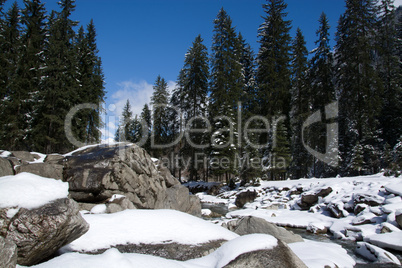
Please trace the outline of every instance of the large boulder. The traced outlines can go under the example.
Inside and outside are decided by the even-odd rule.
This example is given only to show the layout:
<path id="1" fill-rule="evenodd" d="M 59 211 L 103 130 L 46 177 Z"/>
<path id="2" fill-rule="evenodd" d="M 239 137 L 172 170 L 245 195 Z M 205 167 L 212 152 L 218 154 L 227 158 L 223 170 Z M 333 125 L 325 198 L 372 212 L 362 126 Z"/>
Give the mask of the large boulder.
<path id="1" fill-rule="evenodd" d="M 172 176 L 168 170 L 160 168 L 159 170 L 146 151 L 136 145 L 120 144 L 121 145 L 108 146 L 104 145 L 94 146 L 76 152 L 64 159 L 64 180 L 69 183 L 70 197 L 79 202 L 96 203 L 103 202 L 110 198 L 115 194 L 120 194 L 126 196 L 133 204 L 137 209 L 173 209 L 199 216 L 201 215 L 201 205 L 198 198 L 190 195 L 188 189 L 180 184 L 180 182 Z"/>
<path id="2" fill-rule="evenodd" d="M 278 241 L 278 245 L 272 249 L 266 250 L 259 250 L 246 253 L 242 254 L 233 260 L 228 264 L 223 267 L 228 268 L 264 268 L 268 267 L 273 268 L 280 268 L 284 267 L 293 268 L 303 268 L 308 267 L 300 259 L 286 244 L 279 240 Z"/>
<path id="3" fill-rule="evenodd" d="M 62 198 L 46 204 L 38 208 L 34 209 L 19 208 L 19 210 L 12 208 L 6 208 L 0 209 L 0 234 L 17 245 L 18 251 L 18 264 L 30 266 L 38 263 L 56 253 L 58 249 L 78 238 L 88 231 L 89 226 L 79 213 L 78 204 L 73 200 L 66 198 Z"/>
<path id="4" fill-rule="evenodd" d="M 298 242 L 302 242 L 304 241 L 301 236 L 289 231 L 282 227 L 278 227 L 274 224 L 270 223 L 263 219 L 256 217 L 251 216 L 247 216 L 237 220 L 230 221 L 222 226 L 240 235 L 254 234 L 258 233 L 263 234 L 267 234 L 271 235 L 280 240 L 288 244 Z"/>
<path id="5" fill-rule="evenodd" d="M 13 175 L 14 173 L 13 167 L 11 163 L 8 159 L 0 157 L 0 177 L 4 176 Z"/>
<path id="6" fill-rule="evenodd" d="M 11 241 L 0 236 L 0 257 L 1 255 L 0 262 L 0 267 L 5 268 L 15 268 L 17 264 L 17 248 L 15 244 Z"/>

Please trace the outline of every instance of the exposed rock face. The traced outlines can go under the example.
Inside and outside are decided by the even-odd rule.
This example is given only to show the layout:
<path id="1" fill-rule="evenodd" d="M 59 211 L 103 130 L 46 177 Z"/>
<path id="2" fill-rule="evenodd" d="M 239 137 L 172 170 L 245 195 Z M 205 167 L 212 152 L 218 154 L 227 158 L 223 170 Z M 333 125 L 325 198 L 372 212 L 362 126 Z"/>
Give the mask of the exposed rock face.
<path id="1" fill-rule="evenodd" d="M 0 267 L 5 268 L 15 268 L 17 264 L 17 248 L 15 244 L 11 241 L 0 236 Z"/>
<path id="2" fill-rule="evenodd" d="M 150 255 L 156 256 L 169 259 L 183 261 L 199 258 L 207 255 L 211 253 L 217 249 L 221 246 L 227 241 L 224 240 L 209 241 L 211 242 L 195 245 L 186 245 L 175 243 L 153 244 L 135 244 L 117 245 L 113 247 L 118 249 L 121 253 L 134 253 Z M 108 249 L 103 249 L 95 251 L 88 253 L 95 254 L 100 254 L 106 251 Z"/>
<path id="3" fill-rule="evenodd" d="M 12 168 L 11 162 L 7 159 L 0 157 L 0 177 L 3 176 L 14 175 L 13 166 Z"/>
<path id="4" fill-rule="evenodd" d="M 37 156 L 30 153 L 31 152 L 21 151 L 12 151 L 12 156 L 16 157 L 18 159 L 23 160 L 21 161 L 31 162 L 35 160 L 35 156 Z"/>
<path id="5" fill-rule="evenodd" d="M 50 256 L 63 246 L 75 240 L 88 231 L 89 226 L 79 212 L 78 205 L 75 201 L 66 198 L 59 199 L 38 208 L 29 210 L 21 207 L 18 212 L 13 216 L 9 218 L 8 208 L 0 210 L 0 225 L 1 235 L 12 241 L 17 245 L 18 251 L 18 264 L 23 265 L 33 265 Z"/>
<path id="6" fill-rule="evenodd" d="M 401 229 L 402 227 L 402 210 L 397 210 L 396 213 L 396 218 L 395 216 L 396 221 Z"/>
<path id="7" fill-rule="evenodd" d="M 222 226 L 240 235 L 255 234 L 255 233 L 268 234 L 273 236 L 279 240 L 281 240 L 287 244 L 297 242 L 304 242 L 303 238 L 299 235 L 298 235 L 286 230 L 285 228 L 279 227 L 260 218 L 251 216 L 247 216 L 237 220 L 231 221 Z"/>
<path id="8" fill-rule="evenodd" d="M 235 204 L 238 208 L 242 208 L 245 204 L 249 202 L 253 202 L 257 196 L 257 192 L 248 190 L 247 192 L 243 192 L 239 193 L 236 197 Z"/>
<path id="9" fill-rule="evenodd" d="M 250 252 L 243 254 L 239 256 L 224 267 L 227 268 L 264 268 L 268 267 L 273 268 L 281 268 L 285 267 L 292 268 L 303 268 L 307 267 L 292 251 L 286 244 L 279 240 L 278 241 L 278 245 L 270 250 L 262 250 Z"/>
<path id="10" fill-rule="evenodd" d="M 59 164 L 39 163 L 33 163 L 31 164 L 27 164 L 19 166 L 16 167 L 16 173 L 29 172 L 43 177 L 52 178 L 60 180 L 64 179 L 63 178 L 63 166 Z"/>
<path id="11" fill-rule="evenodd" d="M 330 187 L 326 188 L 324 188 L 319 191 L 315 193 L 303 193 L 301 197 L 301 203 L 298 204 L 302 210 L 308 210 L 310 207 L 318 202 L 319 197 L 324 197 L 328 195 L 332 192 L 332 188 Z"/>
<path id="12" fill-rule="evenodd" d="M 135 145 L 122 145 L 118 146 L 95 146 L 78 152 L 65 158 L 64 180 L 69 182 L 69 186 L 70 196 L 77 201 L 90 203 L 103 202 L 109 198 L 114 194 L 121 194 L 126 196 L 133 204 L 135 208 L 144 209 L 173 209 L 199 216 L 201 215 L 201 205 L 199 199 L 194 196 L 190 196 L 187 188 L 181 185 L 179 181 L 172 176 L 168 170 L 164 169 L 158 170 L 146 151 Z"/>
<path id="13" fill-rule="evenodd" d="M 382 204 L 383 204 L 385 199 L 383 197 L 376 195 L 364 194 L 360 193 L 358 194 L 354 194 L 353 198 L 355 204 L 365 204 L 371 206 L 378 206 Z"/>

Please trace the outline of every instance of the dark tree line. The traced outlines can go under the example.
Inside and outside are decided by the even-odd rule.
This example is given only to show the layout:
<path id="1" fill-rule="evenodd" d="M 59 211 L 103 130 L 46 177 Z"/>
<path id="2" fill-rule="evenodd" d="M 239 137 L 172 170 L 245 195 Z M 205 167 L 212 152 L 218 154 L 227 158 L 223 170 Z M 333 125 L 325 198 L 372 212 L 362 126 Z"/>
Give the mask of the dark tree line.
<path id="1" fill-rule="evenodd" d="M 19 7 L 15 2 L 7 12 L 3 10 L 4 0 L 0 0 L 0 116 L 1 120 L 0 133 L 1 148 L 9 150 L 25 150 L 49 153 L 57 152 L 61 153 L 69 151 L 74 148 L 66 136 L 64 127 L 67 113 L 76 105 L 84 103 L 93 103 L 98 104 L 103 101 L 105 95 L 104 86 L 104 77 L 96 43 L 96 33 L 93 21 L 88 24 L 85 30 L 82 25 L 76 33 L 78 23 L 70 18 L 75 9 L 75 0 L 60 0 L 60 10 L 47 14 L 44 4 L 39 0 L 24 0 L 24 7 Z M 84 143 L 92 143 L 99 142 L 101 135 L 99 129 L 101 125 L 100 106 L 97 110 L 89 109 L 80 110 L 74 117 L 72 121 L 72 131 L 74 138 Z"/>
<path id="2" fill-rule="evenodd" d="M 287 4 L 282 0 L 268 0 L 263 6 L 265 15 L 258 33 L 260 48 L 256 55 L 237 30 L 227 12 L 222 8 L 214 21 L 212 47 L 209 56 L 201 36 L 197 37 L 187 52 L 184 65 L 178 76 L 177 85 L 170 97 L 164 79 L 159 76 L 155 83 L 152 105 L 159 107 L 153 110 L 152 119 L 150 108 L 146 106 L 141 116 L 134 118 L 130 115 L 121 122 L 120 130 L 128 123 L 142 130 L 132 128 L 124 138 L 138 143 L 145 132 L 160 144 L 174 144 L 165 148 L 154 148 L 151 143 L 144 145 L 153 156 L 170 159 L 168 165 L 172 172 L 180 177 L 184 174 L 191 180 L 210 179 L 229 181 L 237 176 L 246 182 L 258 177 L 274 179 L 333 176 L 337 174 L 346 175 L 372 174 L 384 169 L 397 174 L 401 169 L 402 130 L 401 69 L 401 8 L 396 9 L 391 0 L 345 0 L 346 10 L 340 17 L 335 38 L 335 47 L 330 46 L 329 21 L 324 12 L 318 20 L 316 48 L 309 53 L 301 30 L 297 29 L 295 38 L 290 37 L 291 23 L 287 18 Z M 319 116 L 317 120 L 307 124 L 313 115 Z M 145 121 L 147 128 L 141 128 L 137 125 Z"/>

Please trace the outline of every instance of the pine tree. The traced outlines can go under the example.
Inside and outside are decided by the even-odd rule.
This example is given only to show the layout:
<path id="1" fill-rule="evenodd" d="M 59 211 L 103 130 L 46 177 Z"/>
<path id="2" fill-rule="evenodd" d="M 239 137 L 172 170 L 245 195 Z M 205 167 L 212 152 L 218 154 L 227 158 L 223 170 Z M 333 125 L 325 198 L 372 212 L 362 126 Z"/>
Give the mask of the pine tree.
<path id="1" fill-rule="evenodd" d="M 96 43 L 96 32 L 93 20 L 91 20 L 87 27 L 87 33 L 84 33 L 83 27 L 80 28 L 76 39 L 76 52 L 78 59 L 78 75 L 77 79 L 79 82 L 79 94 L 77 102 L 80 103 L 90 103 L 101 104 L 104 99 L 104 77 L 101 65 L 101 58 L 97 55 L 98 51 Z M 97 110 L 89 109 L 80 111 L 77 122 L 79 126 L 77 130 L 80 139 L 88 143 L 95 143 L 99 142 L 101 134 L 99 130 L 102 124 L 100 116 L 100 106 Z"/>
<path id="2" fill-rule="evenodd" d="M 143 108 L 140 116 L 143 128 L 142 132 L 142 138 L 146 139 L 142 145 L 142 149 L 143 147 L 149 154 L 151 151 L 151 142 L 150 144 L 151 135 L 152 123 L 151 121 L 152 117 L 151 112 L 149 108 L 148 104 L 144 104 L 144 106 Z M 145 131 L 146 133 L 143 132 Z"/>
<path id="3" fill-rule="evenodd" d="M 320 110 L 322 116 L 325 118 L 325 106 L 335 101 L 336 101 L 334 79 L 334 60 L 330 45 L 330 35 L 329 31 L 330 27 L 326 14 L 322 13 L 319 19 L 319 28 L 316 33 L 317 39 L 315 42 L 316 48 L 311 52 L 313 56 L 310 62 L 310 74 L 311 92 L 310 96 L 311 100 L 312 112 Z M 318 123 L 311 126 L 308 131 L 306 143 L 317 152 L 325 153 L 326 143 L 326 123 Z M 334 176 L 336 172 L 331 167 L 316 159 L 313 159 L 313 177 L 319 177 Z"/>
<path id="4" fill-rule="evenodd" d="M 286 20 L 287 13 L 285 11 L 287 4 L 282 0 L 267 0 L 267 4 L 262 5 L 266 14 L 264 21 L 259 30 L 260 48 L 257 58 L 258 62 L 257 77 L 259 108 L 259 114 L 270 119 L 283 115 L 287 117 L 285 121 L 285 128 L 289 131 L 290 93 L 290 85 L 291 87 L 289 64 L 290 66 L 290 48 L 291 38 L 289 34 L 291 21 Z M 272 134 L 262 135 L 260 144 L 267 144 L 264 154 L 264 158 L 270 158 L 273 140 Z M 285 138 L 289 138 L 289 135 L 284 135 Z"/>
<path id="5" fill-rule="evenodd" d="M 336 39 L 337 83 L 339 98 L 340 116 L 339 114 L 340 134 L 340 151 L 343 163 L 342 167 L 345 174 L 349 174 L 351 157 L 350 153 L 358 143 L 365 149 L 371 150 L 371 148 L 379 150 L 380 141 L 378 140 L 376 131 L 378 127 L 378 117 L 381 107 L 381 101 L 380 99 L 382 87 L 376 71 L 374 67 L 374 60 L 373 56 L 375 35 L 375 29 L 377 13 L 375 2 L 371 0 L 346 0 L 346 12 L 341 16 L 338 27 Z M 365 159 L 371 157 L 365 154 Z"/>
<path id="6" fill-rule="evenodd" d="M 21 29 L 19 13 L 19 9 L 17 3 L 15 2 L 8 11 L 5 16 L 4 29 L 2 35 L 4 39 L 1 44 L 1 49 L 4 60 L 2 68 L 3 77 L 2 80 L 2 93 L 3 97 L 1 101 L 2 112 L 1 116 L 2 120 L 1 135 L 0 140 L 6 145 L 8 150 L 17 150 L 22 148 L 22 143 L 25 136 L 24 129 L 20 128 L 22 122 L 23 112 L 21 108 L 26 97 L 21 93 L 19 86 L 19 78 L 17 74 L 19 61 L 19 56 L 21 53 L 21 36 L 20 38 Z"/>
<path id="7" fill-rule="evenodd" d="M 75 8 L 75 0 L 62 0 L 59 4 L 61 8 L 61 12 L 52 12 L 49 19 L 49 37 L 48 46 L 46 50 L 46 78 L 44 81 L 44 89 L 40 97 L 42 105 L 39 109 L 40 115 L 35 124 L 38 150 L 47 153 L 58 152 L 60 153 L 70 151 L 74 146 L 67 140 L 64 129 L 64 121 L 69 110 L 75 105 L 80 103 L 77 97 L 79 96 L 79 86 L 77 82 L 77 71 L 76 66 L 78 65 L 73 42 L 75 35 L 74 28 L 78 23 L 69 19 Z"/>
<path id="8" fill-rule="evenodd" d="M 400 105 L 402 102 L 402 91 L 401 86 L 402 78 L 399 54 L 402 49 L 402 40 L 400 35 L 398 38 L 397 29 L 397 24 L 396 11 L 392 0 L 381 0 L 380 8 L 380 12 L 378 35 L 378 48 L 379 52 L 378 67 L 379 73 L 384 89 L 382 97 L 383 101 L 383 108 L 381 112 L 380 121 L 381 128 L 383 132 L 382 136 L 385 142 L 388 143 L 392 147 L 396 144 L 397 140 L 402 132 L 402 106 Z"/>
<path id="9" fill-rule="evenodd" d="M 176 99 L 172 99 L 171 103 L 179 108 L 184 116 L 184 123 L 188 128 L 184 142 L 181 146 L 182 156 L 190 159 L 190 164 L 189 169 L 190 173 L 189 180 L 198 180 L 198 174 L 201 167 L 197 166 L 196 159 L 196 154 L 202 154 L 205 140 L 205 133 L 200 133 L 192 132 L 192 129 L 198 129 L 205 128 L 205 120 L 201 119 L 206 117 L 209 72 L 207 48 L 202 44 L 203 40 L 199 34 L 195 39 L 192 45 L 189 49 L 185 57 L 184 65 L 179 76 L 178 86 L 173 94 Z M 181 124 L 180 120 L 176 120 L 176 125 Z M 176 132 L 179 133 L 180 129 L 176 127 Z"/>
<path id="10" fill-rule="evenodd" d="M 253 132 L 244 133 L 246 124 L 247 124 L 247 129 L 256 129 L 261 127 L 257 120 L 248 122 L 253 116 L 258 114 L 258 93 L 255 80 L 256 68 L 255 56 L 249 44 L 244 39 L 240 32 L 238 36 L 240 47 L 240 61 L 242 68 L 242 74 L 244 78 L 244 82 L 241 94 L 241 124 L 243 128 L 243 132 L 239 133 L 239 138 L 242 142 L 238 144 L 238 150 L 239 176 L 241 180 L 241 184 L 243 185 L 251 181 L 253 182 L 262 175 L 262 166 L 257 164 L 258 160 L 261 159 L 258 143 L 260 138 L 258 134 Z"/>
<path id="11" fill-rule="evenodd" d="M 273 126 L 274 132 L 274 138 L 272 150 L 272 154 L 270 158 L 270 163 L 269 170 L 271 174 L 271 179 L 276 180 L 283 180 L 287 179 L 288 170 L 291 159 L 291 152 L 288 134 L 289 132 L 284 121 L 280 120 Z"/>
<path id="12" fill-rule="evenodd" d="M 130 103 L 127 99 L 125 106 L 124 106 L 117 131 L 116 130 L 115 140 L 119 142 L 134 142 L 133 133 L 133 116 Z"/>
<path id="13" fill-rule="evenodd" d="M 38 107 L 39 96 L 43 86 L 42 84 L 43 70 L 45 67 L 45 58 L 44 54 L 46 39 L 46 11 L 44 5 L 40 0 L 24 0 L 25 7 L 22 11 L 22 22 L 25 28 L 21 38 L 22 48 L 21 55 L 18 66 L 18 87 L 24 101 L 21 105 L 20 110 L 21 115 L 19 119 L 19 128 L 25 130 L 24 139 L 25 148 L 34 148 L 35 140 L 32 131 L 34 127 L 33 120 L 38 117 L 37 111 Z"/>
<path id="14" fill-rule="evenodd" d="M 288 115 L 290 110 L 290 96 L 289 92 L 290 86 L 290 72 L 289 68 L 290 58 L 290 48 L 291 38 L 289 34 L 291 21 L 285 20 L 287 14 L 285 11 L 287 4 L 282 0 L 267 0 L 267 4 L 262 5 L 266 14 L 264 21 L 259 30 L 259 41 L 261 45 L 258 55 L 258 60 L 257 81 L 259 89 L 260 109 L 260 114 L 271 117 L 281 115 Z"/>
<path id="15" fill-rule="evenodd" d="M 230 18 L 222 7 L 214 21 L 214 30 L 211 61 L 210 102 L 209 107 L 209 113 L 212 124 L 211 150 L 210 155 L 213 161 L 221 162 L 221 158 L 228 162 L 211 172 L 219 178 L 224 174 L 226 177 L 226 181 L 228 182 L 232 174 L 236 174 L 235 165 L 235 159 L 237 152 L 236 144 L 237 134 L 236 129 L 237 123 L 236 116 L 239 108 L 237 103 L 240 101 L 242 88 L 244 84 L 244 79 L 242 75 L 242 67 L 240 63 L 240 43 Z"/>
<path id="16" fill-rule="evenodd" d="M 362 171 L 364 170 L 365 164 L 363 152 L 363 146 L 358 142 L 354 147 L 352 151 L 351 160 L 350 169 L 355 172 L 359 175 L 361 175 Z"/>
<path id="17" fill-rule="evenodd" d="M 154 92 L 151 98 L 151 103 L 153 106 L 153 124 L 151 140 L 151 148 L 154 156 L 157 157 L 163 156 L 165 153 L 163 146 L 167 144 L 168 140 L 168 114 L 169 94 L 166 81 L 159 75 L 157 78 L 153 87 Z"/>
<path id="18" fill-rule="evenodd" d="M 292 47 L 292 78 L 291 101 L 290 121 L 291 125 L 291 131 L 292 135 L 291 139 L 292 149 L 292 162 L 291 171 L 292 177 L 297 179 L 300 178 L 307 177 L 309 164 L 309 155 L 303 146 L 302 135 L 302 125 L 309 113 L 310 101 L 309 99 L 310 95 L 310 88 L 308 76 L 308 53 L 305 40 L 300 28 L 297 28 L 296 37 L 293 42 Z"/>

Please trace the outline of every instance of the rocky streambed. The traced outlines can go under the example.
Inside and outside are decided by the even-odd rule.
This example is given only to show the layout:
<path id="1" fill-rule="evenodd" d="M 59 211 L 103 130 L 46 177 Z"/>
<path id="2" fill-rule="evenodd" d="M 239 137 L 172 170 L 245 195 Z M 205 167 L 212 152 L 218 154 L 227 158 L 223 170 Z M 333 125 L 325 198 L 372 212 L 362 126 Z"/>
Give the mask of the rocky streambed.
<path id="1" fill-rule="evenodd" d="M 217 224 L 225 224 L 233 220 L 249 216 L 258 217 L 266 221 L 289 229 L 309 240 L 330 243 L 340 245 L 356 260 L 356 267 L 398 267 L 402 259 L 402 242 L 401 219 L 402 200 L 401 196 L 402 178 L 386 177 L 381 174 L 370 176 L 363 176 L 347 178 L 309 179 L 286 181 L 262 181 L 261 185 L 244 187 L 231 190 L 223 187 L 219 194 L 215 196 L 202 192 L 195 194 L 201 199 L 204 217 Z M 247 192 L 255 193 L 255 198 L 243 200 L 245 205 L 241 208 L 235 205 L 239 203 L 239 198 L 244 197 Z"/>

